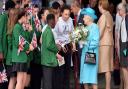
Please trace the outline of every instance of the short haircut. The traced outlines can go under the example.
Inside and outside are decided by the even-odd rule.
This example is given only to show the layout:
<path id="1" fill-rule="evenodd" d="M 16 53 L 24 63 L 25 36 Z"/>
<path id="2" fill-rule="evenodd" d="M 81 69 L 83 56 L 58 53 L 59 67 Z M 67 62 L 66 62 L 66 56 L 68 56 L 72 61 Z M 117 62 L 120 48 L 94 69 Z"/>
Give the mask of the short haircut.
<path id="1" fill-rule="evenodd" d="M 126 4 L 123 3 L 119 3 L 117 7 L 117 9 L 122 10 L 124 10 L 126 12 L 127 11 Z"/>
<path id="2" fill-rule="evenodd" d="M 34 9 L 35 8 L 39 8 L 40 7 L 36 4 L 33 4 Z"/>
<path id="3" fill-rule="evenodd" d="M 25 4 L 24 7 L 24 8 L 28 8 L 29 6 L 29 4 Z"/>
<path id="4" fill-rule="evenodd" d="M 99 5 L 100 5 L 104 8 L 102 9 L 109 10 L 109 4 L 108 0 L 99 0 L 98 6 Z"/>
<path id="5" fill-rule="evenodd" d="M 39 11 L 38 16 L 40 20 L 42 16 L 46 10 L 50 10 L 48 8 L 44 7 Z"/>
<path id="6" fill-rule="evenodd" d="M 67 5 L 65 5 L 65 6 L 61 8 L 61 13 L 65 12 L 63 11 L 65 10 L 69 10 L 70 11 L 71 10 L 69 6 Z"/>
<path id="7" fill-rule="evenodd" d="M 54 20 L 55 18 L 54 14 L 48 14 L 46 20 L 47 18 L 47 24 L 50 20 Z"/>
<path id="8" fill-rule="evenodd" d="M 5 10 L 8 10 L 12 8 L 15 8 L 15 4 L 16 6 L 15 2 L 11 1 L 13 0 L 8 0 L 5 4 Z"/>
<path id="9" fill-rule="evenodd" d="M 53 9 L 57 9 L 60 8 L 60 4 L 59 3 L 55 1 L 55 2 L 52 3 L 52 7 Z"/>
<path id="10" fill-rule="evenodd" d="M 16 4 L 20 4 L 21 3 L 20 0 L 17 0 L 16 3 Z"/>

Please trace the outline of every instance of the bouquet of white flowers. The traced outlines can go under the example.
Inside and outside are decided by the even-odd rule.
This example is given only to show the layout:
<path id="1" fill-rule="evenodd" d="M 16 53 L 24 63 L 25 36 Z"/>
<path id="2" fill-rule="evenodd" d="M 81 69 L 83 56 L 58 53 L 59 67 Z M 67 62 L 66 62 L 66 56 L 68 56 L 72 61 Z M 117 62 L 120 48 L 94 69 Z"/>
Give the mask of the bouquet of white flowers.
<path id="1" fill-rule="evenodd" d="M 87 29 L 87 28 L 82 25 L 83 26 L 80 26 L 76 27 L 72 33 L 70 33 L 70 41 L 75 43 L 79 43 L 81 47 L 80 47 L 81 49 L 86 42 L 87 37 L 89 33 Z"/>

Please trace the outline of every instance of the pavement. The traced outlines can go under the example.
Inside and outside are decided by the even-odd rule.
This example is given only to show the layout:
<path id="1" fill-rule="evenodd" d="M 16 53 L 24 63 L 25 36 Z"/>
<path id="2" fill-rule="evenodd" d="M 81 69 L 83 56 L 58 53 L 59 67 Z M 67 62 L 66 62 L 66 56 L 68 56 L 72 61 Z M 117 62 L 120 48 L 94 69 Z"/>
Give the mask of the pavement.
<path id="1" fill-rule="evenodd" d="M 98 75 L 98 89 L 105 89 L 105 76 L 103 74 L 99 74 L 101 75 Z M 74 87 L 75 85 L 74 84 L 73 71 L 71 73 L 70 79 L 71 77 L 70 85 L 70 89 L 76 89 Z M 111 89 L 119 89 L 119 85 L 115 85 L 114 82 L 113 76 L 112 74 L 112 77 L 111 81 L 112 79 L 111 84 Z M 90 85 L 90 89 L 93 89 L 91 87 Z"/>

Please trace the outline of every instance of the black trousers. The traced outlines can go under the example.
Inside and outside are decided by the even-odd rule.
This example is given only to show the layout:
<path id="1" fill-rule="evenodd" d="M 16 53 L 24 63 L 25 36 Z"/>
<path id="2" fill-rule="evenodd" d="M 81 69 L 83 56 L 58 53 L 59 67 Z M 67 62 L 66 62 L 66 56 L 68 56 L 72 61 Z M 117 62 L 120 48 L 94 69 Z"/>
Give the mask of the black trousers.
<path id="1" fill-rule="evenodd" d="M 54 69 L 53 78 L 53 82 L 54 80 L 53 85 L 53 89 L 64 89 L 64 66 L 60 66 L 62 67 L 57 67 Z"/>
<path id="2" fill-rule="evenodd" d="M 0 89 L 8 89 L 8 83 L 3 83 L 1 84 L 0 85 Z"/>
<path id="3" fill-rule="evenodd" d="M 53 74 L 54 68 L 45 66 L 43 66 L 43 70 L 42 71 L 43 75 L 42 82 L 42 87 L 43 85 L 42 89 L 53 89 L 52 85 L 53 81 L 52 82 L 53 78 Z M 56 82 L 55 80 L 54 82 Z"/>
<path id="4" fill-rule="evenodd" d="M 53 83 L 53 87 L 55 87 L 52 89 L 70 89 L 70 72 L 71 68 L 70 70 L 71 64 L 71 45 L 69 44 L 67 44 L 66 47 L 68 50 L 66 53 L 60 52 L 59 55 L 60 53 L 63 57 L 64 55 L 65 63 L 64 65 L 60 67 L 56 67 L 54 70 L 54 71 L 53 77 L 54 75 L 53 79 L 54 77 L 53 81 L 57 81 Z"/>
<path id="5" fill-rule="evenodd" d="M 30 88 L 33 89 L 40 89 L 41 87 L 42 71 L 42 66 L 33 62 L 31 62 L 31 66 L 30 71 L 31 75 Z"/>

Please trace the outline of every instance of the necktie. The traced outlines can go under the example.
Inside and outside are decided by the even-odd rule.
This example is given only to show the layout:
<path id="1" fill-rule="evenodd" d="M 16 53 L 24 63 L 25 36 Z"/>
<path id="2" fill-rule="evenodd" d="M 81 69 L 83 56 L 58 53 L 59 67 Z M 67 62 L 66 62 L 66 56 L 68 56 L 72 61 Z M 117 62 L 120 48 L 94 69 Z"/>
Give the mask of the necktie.
<path id="1" fill-rule="evenodd" d="M 77 26 L 77 15 L 75 15 L 74 18 L 74 26 Z"/>

